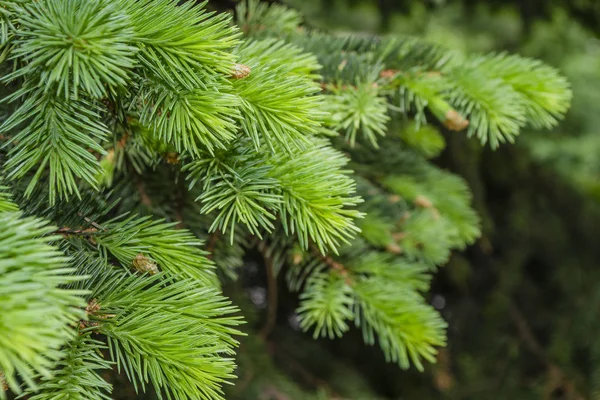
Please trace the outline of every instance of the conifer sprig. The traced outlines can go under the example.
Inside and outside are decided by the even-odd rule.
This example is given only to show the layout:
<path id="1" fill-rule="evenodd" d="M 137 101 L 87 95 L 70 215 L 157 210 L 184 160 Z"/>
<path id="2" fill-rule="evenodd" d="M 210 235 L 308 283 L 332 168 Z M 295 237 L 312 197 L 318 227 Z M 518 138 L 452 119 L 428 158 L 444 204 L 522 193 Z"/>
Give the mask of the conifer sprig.
<path id="1" fill-rule="evenodd" d="M 32 400 L 45 400 L 66 398 L 76 400 L 111 400 L 110 394 L 113 387 L 99 375 L 102 371 L 112 368 L 112 363 L 102 358 L 102 351 L 106 351 L 106 346 L 103 342 L 93 339 L 91 332 L 81 333 L 64 347 L 64 357 L 55 364 L 53 377 L 42 377 L 38 388 L 27 392 L 28 398 Z"/>
<path id="2" fill-rule="evenodd" d="M 19 212 L 0 212 L 0 281 L 0 363 L 0 369 L 9 388 L 18 394 L 21 390 L 21 381 L 29 388 L 37 388 L 35 378 L 38 374 L 47 378 L 51 376 L 55 362 L 63 356 L 62 346 L 75 337 L 74 327 L 79 319 L 86 318 L 80 308 L 84 303 L 80 295 L 84 292 L 75 290 L 65 290 L 60 286 L 82 278 L 74 275 L 74 270 L 66 266 L 67 259 L 56 247 L 49 244 L 58 237 L 48 235 L 55 229 L 41 220 L 33 218 L 23 218 Z M 4 398 L 4 392 L 0 390 L 0 397 Z"/>
<path id="3" fill-rule="evenodd" d="M 144 390 L 147 384 L 152 384 L 160 397 L 181 399 L 188 398 L 211 399 L 221 397 L 221 383 L 233 377 L 234 362 L 230 357 L 237 342 L 230 337 L 239 333 L 234 327 L 240 323 L 239 318 L 225 316 L 237 310 L 229 302 L 219 296 L 214 289 L 203 287 L 193 280 L 166 281 L 167 285 L 161 284 L 161 274 L 141 278 L 136 275 L 127 276 L 117 273 L 113 279 L 104 281 L 92 294 L 102 304 L 102 313 L 112 317 L 102 318 L 98 330 L 107 336 L 111 356 L 119 369 L 123 369 L 136 388 Z"/>
<path id="4" fill-rule="evenodd" d="M 154 221 L 147 217 L 130 217 L 126 219 L 111 221 L 104 224 L 105 232 L 99 232 L 94 236 L 94 240 L 98 245 L 100 251 L 106 259 L 113 257 L 117 259 L 123 267 L 130 268 L 136 257 L 141 254 L 156 262 L 158 268 L 166 274 L 175 277 L 191 277 L 205 285 L 209 286 L 214 285 L 215 281 L 212 263 L 206 258 L 206 252 L 201 249 L 203 243 L 188 231 L 181 229 L 174 229 L 174 223 L 166 223 L 162 221 Z"/>
<path id="5" fill-rule="evenodd" d="M 24 7 L 26 11 L 19 14 L 17 37 L 11 57 L 17 59 L 23 66 L 4 79 L 24 77 L 37 81 L 36 85 L 49 92 L 68 99 L 72 96 L 77 99 L 81 90 L 93 98 L 100 98 L 106 94 L 106 87 L 118 88 L 127 86 L 130 72 L 135 63 L 135 55 L 137 48 L 131 45 L 134 35 L 133 28 L 117 2 L 66 0 L 50 0 L 42 2 L 28 2 Z"/>

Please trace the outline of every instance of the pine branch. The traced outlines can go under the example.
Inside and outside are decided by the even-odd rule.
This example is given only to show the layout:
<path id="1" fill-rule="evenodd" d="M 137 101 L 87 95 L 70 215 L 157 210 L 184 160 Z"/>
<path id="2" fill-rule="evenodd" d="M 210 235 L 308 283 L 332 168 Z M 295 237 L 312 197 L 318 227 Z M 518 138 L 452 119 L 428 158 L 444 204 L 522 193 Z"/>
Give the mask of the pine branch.
<path id="1" fill-rule="evenodd" d="M 101 154 L 106 153 L 99 143 L 105 140 L 108 134 L 106 126 L 99 121 L 98 109 L 93 103 L 83 100 L 67 100 L 52 97 L 37 90 L 24 92 L 28 97 L 14 114 L 1 125 L 0 132 L 6 132 L 28 121 L 28 125 L 13 137 L 11 141 L 17 143 L 10 151 L 8 160 L 4 168 L 9 172 L 7 176 L 10 180 L 22 178 L 32 169 L 36 169 L 26 191 L 27 196 L 31 195 L 35 187 L 49 166 L 49 195 L 51 202 L 74 195 L 81 197 L 75 178 L 81 178 L 91 186 L 96 188 L 96 177 L 100 171 L 100 165 L 94 156 L 88 149 Z"/>
<path id="2" fill-rule="evenodd" d="M 313 274 L 307 279 L 304 290 L 299 296 L 301 303 L 296 312 L 300 315 L 300 327 L 305 331 L 314 328 L 313 337 L 326 336 L 332 339 L 343 335 L 350 327 L 347 321 L 353 320 L 353 308 L 354 304 L 353 291 L 348 282 L 349 278 L 344 276 L 340 273 L 335 274 L 326 272 Z"/>
<path id="3" fill-rule="evenodd" d="M 135 35 L 127 16 L 119 6 L 119 2 L 46 0 L 42 3 L 32 2 L 25 4 L 19 15 L 18 45 L 11 56 L 23 60 L 24 65 L 14 73 L 4 77 L 4 81 L 23 76 L 29 77 L 40 76 L 36 86 L 43 87 L 45 93 L 51 92 L 68 99 L 72 96 L 77 100 L 81 91 L 98 99 L 105 95 L 107 87 L 117 88 L 126 86 L 131 70 L 135 63 L 136 47 L 132 46 Z M 95 54 L 92 59 L 88 54 Z"/>
<path id="4" fill-rule="evenodd" d="M 236 8 L 236 20 L 237 24 L 245 34 L 254 34 L 262 32 L 266 30 L 278 32 L 292 32 L 297 29 L 302 21 L 300 14 L 294 10 L 277 4 L 270 4 L 254 0 L 239 2 Z"/>
<path id="5" fill-rule="evenodd" d="M 307 147 L 310 142 L 310 135 L 316 133 L 320 122 L 326 115 L 321 109 L 321 97 L 313 95 L 319 92 L 319 86 L 312 80 L 314 71 L 319 67 L 314 57 L 302 54 L 299 48 L 280 42 L 266 41 L 248 41 L 237 49 L 241 61 L 251 69 L 251 74 L 243 79 L 237 79 L 232 82 L 236 93 L 240 96 L 242 117 L 240 122 L 244 133 L 250 137 L 257 148 L 264 142 L 271 151 L 275 151 L 275 144 L 289 152 Z"/>
<path id="6" fill-rule="evenodd" d="M 64 349 L 65 356 L 53 366 L 54 374 L 51 378 L 41 378 L 39 387 L 35 392 L 31 391 L 27 392 L 29 400 L 69 399 L 76 400 L 111 400 L 109 395 L 113 387 L 99 375 L 97 371 L 110 369 L 113 364 L 103 359 L 102 352 L 106 347 L 102 342 L 92 339 L 89 333 L 80 333 Z"/>
<path id="7" fill-rule="evenodd" d="M 238 344 L 230 336 L 240 334 L 234 327 L 240 324 L 239 317 L 224 316 L 237 311 L 212 289 L 199 287 L 197 283 L 191 280 L 172 281 L 166 286 L 157 284 L 162 278 L 161 273 L 141 280 L 138 276 L 116 276 L 97 289 L 93 294 L 101 302 L 104 312 L 116 315 L 100 324 L 100 332 L 107 335 L 112 359 L 116 362 L 119 369 L 123 369 L 136 388 L 143 390 L 150 381 L 162 399 L 161 393 L 177 398 L 222 399 L 220 384 L 233 377 L 233 360 L 223 355 L 233 354 L 232 347 Z"/>
<path id="8" fill-rule="evenodd" d="M 215 278 L 212 264 L 206 257 L 206 253 L 200 249 L 202 242 L 194 237 L 188 230 L 172 229 L 176 223 L 167 223 L 160 221 L 153 221 L 148 218 L 141 218 L 131 217 L 124 220 L 116 220 L 103 224 L 108 231 L 98 234 L 94 238 L 104 256 L 108 258 L 109 254 L 117 259 L 126 269 L 132 265 L 134 259 L 140 254 L 148 256 L 158 264 L 159 269 L 174 277 L 180 276 L 191 277 L 209 286 L 215 286 Z"/>
<path id="9" fill-rule="evenodd" d="M 387 114 L 388 108 L 387 102 L 385 98 L 379 95 L 377 88 L 371 83 L 366 82 L 358 84 L 356 88 L 339 89 L 334 86 L 326 86 L 332 94 L 326 96 L 326 109 L 332 113 L 328 124 L 333 130 L 338 131 L 346 132 L 346 137 L 352 146 L 354 146 L 358 132 L 361 132 L 368 141 L 376 148 L 378 147 L 377 142 L 377 136 L 384 136 L 386 129 L 386 125 L 390 118 Z"/>
<path id="10" fill-rule="evenodd" d="M 408 368 L 411 362 L 419 370 L 423 371 L 422 359 L 435 363 L 436 346 L 445 346 L 445 333 L 446 323 L 432 307 L 425 304 L 422 297 L 410 287 L 378 277 L 372 277 L 357 282 L 354 288 L 357 298 L 355 313 L 355 323 L 362 328 L 364 341 L 368 344 L 373 344 L 377 338 L 387 360 L 398 363 L 402 368 Z"/>
<path id="11" fill-rule="evenodd" d="M 81 279 L 73 274 L 74 270 L 66 267 L 67 258 L 57 249 L 48 243 L 59 238 L 49 235 L 54 229 L 41 220 L 32 218 L 20 218 L 20 213 L 0 213 L 0 257 L 0 307 L 3 311 L 0 315 L 0 369 L 9 388 L 16 393 L 21 393 L 21 381 L 27 388 L 36 389 L 35 376 L 39 374 L 47 378 L 51 376 L 52 363 L 63 356 L 65 352 L 60 348 L 74 337 L 73 325 L 85 316 L 79 307 L 83 308 L 82 291 L 60 289 L 60 286 Z M 5 398 L 4 392 L 0 390 L 0 398 Z"/>
<path id="12" fill-rule="evenodd" d="M 353 207 L 362 201 L 359 197 L 351 197 L 355 191 L 355 184 L 347 175 L 348 171 L 340 169 L 348 162 L 342 154 L 325 145 L 325 142 L 317 142 L 315 148 L 303 152 L 292 158 L 280 155 L 271 158 L 270 161 L 273 165 L 272 176 L 279 180 L 283 195 L 283 205 L 280 212 L 283 228 L 287 235 L 296 234 L 303 248 L 308 248 L 309 236 L 324 254 L 327 247 L 335 251 L 343 243 L 347 243 L 349 238 L 358 230 L 351 220 L 362 217 L 361 213 L 347 207 Z"/>
<path id="13" fill-rule="evenodd" d="M 187 2 L 180 5 L 169 0 L 119 0 L 123 7 L 127 10 L 136 33 L 136 44 L 139 49 L 138 62 L 144 69 L 164 78 L 174 80 L 188 89 L 201 88 L 208 82 L 213 82 L 216 74 L 229 75 L 233 69 L 235 59 L 231 51 L 238 42 L 237 27 L 230 25 L 230 16 L 224 13 L 214 15 L 207 13 L 202 4 Z"/>

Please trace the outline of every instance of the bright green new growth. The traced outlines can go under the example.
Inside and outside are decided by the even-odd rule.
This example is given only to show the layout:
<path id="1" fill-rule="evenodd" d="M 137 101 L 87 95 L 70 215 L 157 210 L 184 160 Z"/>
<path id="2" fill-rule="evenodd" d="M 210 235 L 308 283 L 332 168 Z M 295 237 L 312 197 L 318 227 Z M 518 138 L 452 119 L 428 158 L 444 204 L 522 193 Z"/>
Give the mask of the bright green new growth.
<path id="1" fill-rule="evenodd" d="M 303 29 L 300 16 L 288 8 L 244 0 L 236 10 L 238 29 L 228 14 L 213 14 L 191 1 L 180 5 L 173 0 L 11 0 L 0 6 L 1 82 L 5 84 L 0 124 L 2 186 L 0 190 L 0 365 L 0 382 L 32 399 L 108 399 L 113 386 L 98 373 L 107 368 L 124 372 L 138 393 L 152 388 L 161 399 L 224 399 L 222 385 L 235 377 L 234 351 L 241 321 L 234 306 L 219 293 L 217 276 L 235 277 L 249 248 L 261 251 L 270 275 L 285 272 L 289 289 L 300 292 L 299 327 L 318 336 L 339 337 L 351 329 L 359 329 L 367 345 L 378 343 L 388 360 L 406 368 L 434 361 L 438 346 L 444 345 L 446 323 L 424 298 L 433 270 L 447 261 L 451 252 L 474 242 L 481 229 L 465 181 L 429 163 L 445 146 L 442 129 L 467 132 L 494 146 L 513 139 L 524 126 L 551 127 L 565 113 L 570 97 L 567 83 L 555 70 L 536 61 L 506 55 L 460 56 L 413 38 L 341 37 Z"/>
<path id="2" fill-rule="evenodd" d="M 61 357 L 61 346 L 74 337 L 75 333 L 69 326 L 85 316 L 80 308 L 84 303 L 80 296 L 81 292 L 64 290 L 60 286 L 78 279 L 74 274 L 74 270 L 66 265 L 67 258 L 55 247 L 48 244 L 57 237 L 46 236 L 54 230 L 41 220 L 33 218 L 22 218 L 19 212 L 1 212 L 0 217 L 0 277 L 0 306 L 2 310 L 0 314 L 0 369 L 7 384 L 13 389 L 18 389 L 17 376 L 30 386 L 35 387 L 34 375 L 50 376 L 54 362 Z"/>

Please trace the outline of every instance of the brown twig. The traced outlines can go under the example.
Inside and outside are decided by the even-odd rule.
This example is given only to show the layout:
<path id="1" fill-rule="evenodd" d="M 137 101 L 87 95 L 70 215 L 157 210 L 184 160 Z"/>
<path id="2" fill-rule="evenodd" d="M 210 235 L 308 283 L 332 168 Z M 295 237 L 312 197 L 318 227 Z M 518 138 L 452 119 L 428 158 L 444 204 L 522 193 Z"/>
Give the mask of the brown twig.
<path id="1" fill-rule="evenodd" d="M 455 383 L 455 379 L 452 374 L 450 356 L 448 349 L 441 349 L 438 354 L 437 359 L 437 366 L 433 370 L 433 381 L 438 390 L 442 392 L 447 392 L 452 389 Z"/>
<path id="2" fill-rule="evenodd" d="M 338 272 L 344 277 L 347 284 L 350 285 L 352 284 L 352 280 L 346 267 L 342 264 L 336 261 L 332 258 L 328 256 L 323 255 L 315 246 L 311 244 L 311 248 L 314 256 L 320 259 L 327 265 Z"/>
<path id="3" fill-rule="evenodd" d="M 177 223 L 176 228 L 183 229 L 185 225 L 183 215 L 185 204 L 185 195 L 186 191 L 181 183 L 177 186 L 176 199 L 175 216 L 178 222 Z"/>
<path id="4" fill-rule="evenodd" d="M 92 228 L 79 229 L 75 229 L 68 227 L 62 227 L 53 232 L 62 235 L 65 236 L 73 235 L 88 236 L 92 236 L 99 231 L 106 231 L 106 228 L 96 223 L 87 217 L 84 216 L 80 213 L 76 214 L 83 218 Z"/>
<path id="5" fill-rule="evenodd" d="M 583 400 L 584 398 L 577 390 L 575 384 L 569 380 L 567 376 L 547 355 L 543 347 L 536 338 L 525 317 L 518 308 L 515 303 L 511 300 L 509 304 L 509 314 L 515 325 L 519 336 L 525 348 L 535 355 L 542 364 L 546 367 L 549 379 L 545 388 L 544 399 L 551 399 L 554 391 L 560 388 L 564 389 L 567 395 L 565 398 L 571 400 Z"/>
<path id="6" fill-rule="evenodd" d="M 8 385 L 4 376 L 4 374 L 1 370 L 0 372 L 0 390 L 4 391 L 8 391 Z"/>
<path id="7" fill-rule="evenodd" d="M 88 320 L 79 320 L 79 326 L 80 330 L 90 327 L 98 327 L 101 323 L 98 321 L 89 320 L 89 317 L 95 317 L 98 319 L 105 320 L 109 318 L 112 318 L 116 316 L 116 314 L 103 314 L 99 313 L 101 308 L 101 304 L 95 298 L 90 300 L 86 306 L 85 310 L 87 317 L 88 315 Z"/>
<path id="8" fill-rule="evenodd" d="M 64 235 L 65 236 L 74 235 L 89 236 L 99 231 L 95 228 L 79 229 L 74 229 L 67 227 L 62 227 L 58 229 L 53 233 Z"/>
<path id="9" fill-rule="evenodd" d="M 145 186 L 140 177 L 138 174 L 134 174 L 134 181 L 140 197 L 140 201 L 146 206 L 149 208 L 152 206 L 152 202 L 145 189 Z"/>
<path id="10" fill-rule="evenodd" d="M 274 269 L 274 264 L 272 259 L 268 254 L 265 248 L 265 243 L 261 242 L 259 246 L 264 259 L 267 278 L 267 295 L 268 299 L 267 314 L 267 318 L 263 327 L 260 332 L 260 337 L 263 339 L 267 339 L 276 324 L 278 301 L 278 290 L 277 281 L 273 271 Z"/>
<path id="11" fill-rule="evenodd" d="M 107 229 L 93 221 L 89 218 L 84 216 L 83 215 L 82 213 L 78 213 L 78 216 L 82 217 L 83 219 L 93 227 L 98 230 L 102 231 L 106 231 Z"/>
<path id="12" fill-rule="evenodd" d="M 129 134 L 127 133 L 125 133 L 121 138 L 117 144 L 117 146 L 120 150 L 121 149 L 125 147 L 127 142 L 129 138 Z"/>
<path id="13" fill-rule="evenodd" d="M 210 260 L 213 260 L 215 248 L 219 237 L 220 237 L 220 230 L 216 230 L 210 234 L 207 246 L 208 256 L 206 257 Z"/>

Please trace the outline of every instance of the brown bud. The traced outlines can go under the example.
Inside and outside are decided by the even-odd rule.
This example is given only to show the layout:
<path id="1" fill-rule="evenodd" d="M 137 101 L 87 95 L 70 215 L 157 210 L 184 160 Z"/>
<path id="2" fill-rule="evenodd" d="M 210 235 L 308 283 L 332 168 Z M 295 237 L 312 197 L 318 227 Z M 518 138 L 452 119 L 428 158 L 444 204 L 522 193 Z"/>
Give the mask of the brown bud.
<path id="1" fill-rule="evenodd" d="M 401 199 L 401 197 L 397 195 L 391 195 L 388 197 L 388 201 L 393 204 L 398 203 Z"/>
<path id="2" fill-rule="evenodd" d="M 408 212 L 406 212 L 400 217 L 399 222 L 401 224 L 407 221 L 411 216 L 412 215 Z"/>
<path id="3" fill-rule="evenodd" d="M 403 249 L 396 243 L 390 243 L 385 246 L 386 251 L 390 253 L 398 255 L 403 253 Z"/>
<path id="4" fill-rule="evenodd" d="M 469 126 L 469 121 L 466 119 L 455 110 L 452 109 L 445 113 L 445 119 L 442 124 L 448 129 L 454 131 L 461 131 Z"/>
<path id="5" fill-rule="evenodd" d="M 99 317 L 97 314 L 101 307 L 100 303 L 94 298 L 89 301 L 85 309 L 85 311 L 88 316 L 93 315 Z M 100 325 L 98 321 L 93 321 L 79 320 L 79 330 L 83 330 L 88 327 L 96 327 Z M 101 316 L 105 318 L 107 316 Z"/>
<path id="6" fill-rule="evenodd" d="M 245 78 L 250 75 L 251 71 L 250 67 L 246 65 L 238 63 L 237 62 L 234 66 L 231 76 L 232 78 L 237 79 L 241 79 Z"/>
<path id="7" fill-rule="evenodd" d="M 170 152 L 165 155 L 165 158 L 168 164 L 177 164 L 180 162 L 178 154 L 174 152 Z"/>
<path id="8" fill-rule="evenodd" d="M 80 331 L 85 329 L 89 327 L 96 327 L 100 326 L 100 323 L 97 321 L 88 321 L 80 320 L 79 323 L 79 327 Z"/>
<path id="9" fill-rule="evenodd" d="M 430 78 L 440 77 L 442 75 L 441 72 L 437 71 L 430 71 L 425 74 L 425 75 Z"/>
<path id="10" fill-rule="evenodd" d="M 87 315 L 95 314 L 98 310 L 99 311 L 101 307 L 100 303 L 98 303 L 97 299 L 93 299 L 89 301 L 88 304 L 85 309 Z"/>
<path id="11" fill-rule="evenodd" d="M 414 204 L 419 207 L 426 208 L 431 208 L 433 207 L 433 203 L 429 199 L 422 195 L 418 195 L 414 200 Z"/>
<path id="12" fill-rule="evenodd" d="M 298 252 L 294 254 L 293 253 L 292 262 L 295 266 L 296 265 L 300 264 L 302 262 L 303 258 L 302 254 L 299 252 Z"/>
<path id="13" fill-rule="evenodd" d="M 156 263 L 155 263 L 150 259 L 141 253 L 136 256 L 132 262 L 133 267 L 138 271 L 144 273 L 148 273 L 149 275 L 153 275 L 159 272 L 159 270 Z"/>
<path id="14" fill-rule="evenodd" d="M 4 391 L 8 391 L 8 385 L 5 378 L 4 374 L 1 370 L 0 372 L 0 390 Z"/>
<path id="15" fill-rule="evenodd" d="M 107 153 L 105 157 L 105 160 L 110 163 L 112 164 L 114 160 L 115 153 L 114 149 L 110 149 Z"/>
<path id="16" fill-rule="evenodd" d="M 382 78 L 391 78 L 399 72 L 398 70 L 388 69 L 381 71 L 380 76 Z"/>
<path id="17" fill-rule="evenodd" d="M 403 239 L 407 236 L 406 232 L 396 232 L 392 234 L 392 236 L 395 241 L 399 241 Z"/>

